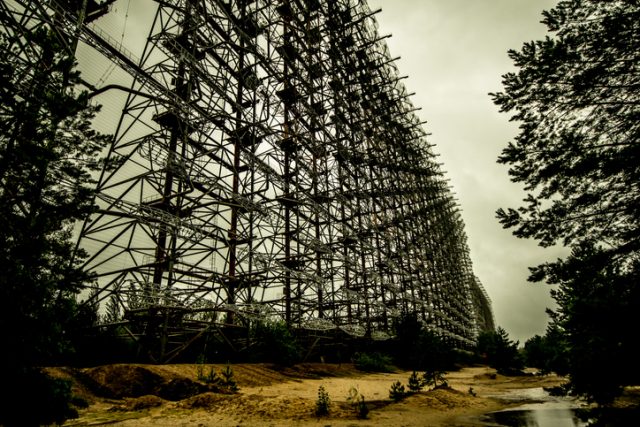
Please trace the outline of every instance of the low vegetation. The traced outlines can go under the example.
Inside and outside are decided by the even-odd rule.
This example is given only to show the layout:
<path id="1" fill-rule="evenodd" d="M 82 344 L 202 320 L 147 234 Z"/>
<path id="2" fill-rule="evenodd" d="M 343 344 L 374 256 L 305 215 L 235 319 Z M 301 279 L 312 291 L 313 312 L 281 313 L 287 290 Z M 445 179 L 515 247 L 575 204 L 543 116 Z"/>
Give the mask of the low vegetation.
<path id="1" fill-rule="evenodd" d="M 411 392 L 417 392 L 421 391 L 424 386 L 424 383 L 422 378 L 420 378 L 420 377 L 416 371 L 413 371 L 409 378 L 407 383 L 408 387 Z"/>
<path id="2" fill-rule="evenodd" d="M 357 369 L 368 372 L 393 372 L 392 357 L 376 352 L 373 353 L 355 353 L 353 362 Z"/>
<path id="3" fill-rule="evenodd" d="M 355 411 L 357 418 L 361 419 L 365 419 L 368 417 L 369 409 L 366 404 L 364 395 L 361 394 L 357 387 L 351 387 L 347 398 L 347 402 L 351 404 Z"/>
<path id="4" fill-rule="evenodd" d="M 318 394 L 315 411 L 316 416 L 324 416 L 329 414 L 330 404 L 330 399 L 329 395 L 322 384 L 318 390 Z"/>
<path id="5" fill-rule="evenodd" d="M 232 368 L 228 364 L 218 375 L 214 367 L 209 367 L 207 372 L 203 363 L 199 363 L 197 369 L 197 380 L 206 384 L 220 387 L 231 392 L 235 392 L 239 390 L 239 388 L 234 378 L 234 374 Z"/>
<path id="6" fill-rule="evenodd" d="M 392 384 L 390 389 L 389 392 L 389 398 L 395 402 L 398 402 L 404 399 L 407 395 L 404 385 L 399 381 L 397 381 Z"/>
<path id="7" fill-rule="evenodd" d="M 285 323 L 276 321 L 272 322 L 264 321 L 266 322 L 258 322 L 250 328 L 251 342 L 249 359 L 252 361 L 268 362 L 280 364 L 286 366 L 290 366 L 302 360 L 302 349 L 295 337 Z"/>
<path id="8" fill-rule="evenodd" d="M 447 387 L 448 384 L 444 376 L 445 372 L 437 370 L 429 370 L 420 375 L 415 371 L 409 376 L 407 384 L 409 391 L 406 391 L 405 386 L 399 380 L 393 383 L 389 391 L 389 398 L 396 402 L 400 401 L 409 395 L 420 392 L 423 388 L 427 387 L 432 388 Z"/>

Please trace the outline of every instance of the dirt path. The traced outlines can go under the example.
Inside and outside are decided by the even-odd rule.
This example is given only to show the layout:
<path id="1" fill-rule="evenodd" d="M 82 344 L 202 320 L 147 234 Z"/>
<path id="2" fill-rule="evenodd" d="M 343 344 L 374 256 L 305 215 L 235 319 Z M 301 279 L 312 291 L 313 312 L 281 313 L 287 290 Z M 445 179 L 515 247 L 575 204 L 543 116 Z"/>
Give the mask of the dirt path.
<path id="1" fill-rule="evenodd" d="M 398 403 L 392 403 L 388 396 L 390 385 L 398 379 L 406 385 L 410 372 L 375 374 L 360 373 L 347 366 L 338 368 L 328 364 L 325 372 L 317 369 L 311 373 L 303 367 L 291 372 L 276 372 L 262 365 L 238 365 L 233 368 L 241 388 L 238 394 L 228 395 L 205 393 L 177 402 L 166 401 L 153 396 L 119 400 L 97 399 L 89 408 L 81 412 L 81 417 L 66 424 L 70 426 L 108 425 L 123 426 L 191 426 L 195 427 L 210 426 L 278 426 L 413 426 L 479 426 L 478 417 L 484 413 L 503 408 L 510 405 L 492 396 L 514 389 L 557 385 L 563 381 L 555 376 L 537 377 L 503 377 L 484 367 L 467 368 L 446 375 L 450 388 L 425 391 L 410 396 Z M 349 390 L 355 386 L 365 398 L 370 410 L 368 419 L 362 420 L 357 418 L 355 409 L 347 401 Z M 318 389 L 322 384 L 332 400 L 328 416 L 319 418 L 314 415 Z M 195 375 L 194 365 L 174 365 L 169 367 L 156 367 L 172 375 Z M 319 378 L 309 378 L 323 373 L 327 375 L 341 375 Z M 475 396 L 468 391 L 471 387 Z"/>

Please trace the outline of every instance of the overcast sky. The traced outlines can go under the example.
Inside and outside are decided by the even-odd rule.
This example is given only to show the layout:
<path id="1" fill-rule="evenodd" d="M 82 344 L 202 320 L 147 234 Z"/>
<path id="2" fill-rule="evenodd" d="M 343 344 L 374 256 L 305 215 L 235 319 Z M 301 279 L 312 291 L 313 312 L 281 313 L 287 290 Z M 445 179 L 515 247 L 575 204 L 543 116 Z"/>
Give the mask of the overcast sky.
<path id="1" fill-rule="evenodd" d="M 527 283 L 528 267 L 563 256 L 562 248 L 541 249 L 534 241 L 517 239 L 507 230 L 503 230 L 495 218 L 496 208 L 518 206 L 525 195 L 521 186 L 509 182 L 506 166 L 497 164 L 496 160 L 502 149 L 517 133 L 517 124 L 509 122 L 508 114 L 500 114 L 487 93 L 501 90 L 501 75 L 515 70 L 507 54 L 509 48 L 519 49 L 525 41 L 543 38 L 547 34 L 545 26 L 540 23 L 542 11 L 553 7 L 557 0 L 368 0 L 372 10 L 383 8 L 377 16 L 380 34 L 393 34 L 387 41 L 393 56 L 401 56 L 398 65 L 401 74 L 410 76 L 405 82 L 409 92 L 416 92 L 412 102 L 423 109 L 417 114 L 427 122 L 426 130 L 431 133 L 430 142 L 435 144 L 463 211 L 474 268 L 492 300 L 496 323 L 505 328 L 511 337 L 522 343 L 535 334 L 543 334 L 548 321 L 544 308 L 553 306 L 548 285 Z"/>

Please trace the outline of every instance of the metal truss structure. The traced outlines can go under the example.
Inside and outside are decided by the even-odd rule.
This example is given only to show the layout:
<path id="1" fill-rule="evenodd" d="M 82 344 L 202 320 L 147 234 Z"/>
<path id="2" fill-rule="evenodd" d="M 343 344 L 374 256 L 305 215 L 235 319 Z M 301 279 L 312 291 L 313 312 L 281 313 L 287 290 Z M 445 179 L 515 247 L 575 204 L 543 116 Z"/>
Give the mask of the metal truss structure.
<path id="1" fill-rule="evenodd" d="M 110 90 L 127 94 L 107 158 L 116 167 L 101 173 L 96 202 L 100 209 L 82 225 L 79 244 L 90 253 L 85 266 L 99 276 L 93 295 L 133 337 L 156 336 L 162 343 L 158 358 L 166 361 L 206 329 L 245 325 L 257 319 L 279 319 L 292 328 L 338 332 L 380 340 L 390 337 L 395 317 L 414 312 L 429 329 L 463 349 L 473 345 L 479 331 L 493 327 L 490 301 L 473 273 L 461 215 L 404 84 L 366 0 L 149 0 L 149 13 L 155 14 L 141 55 L 132 54 L 126 38 L 119 40 L 99 26 L 113 1 L 44 1 L 14 0 L 2 4 L 2 19 L 24 26 L 51 25 L 75 49 L 76 42 L 128 76 L 128 84 L 87 82 L 98 102 Z"/>

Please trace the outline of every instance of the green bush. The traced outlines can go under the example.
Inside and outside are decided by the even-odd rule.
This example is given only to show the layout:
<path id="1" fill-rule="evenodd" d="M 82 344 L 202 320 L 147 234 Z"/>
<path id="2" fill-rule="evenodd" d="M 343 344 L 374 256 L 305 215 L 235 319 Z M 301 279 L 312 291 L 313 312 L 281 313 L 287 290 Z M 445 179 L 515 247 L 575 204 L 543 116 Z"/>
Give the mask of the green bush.
<path id="1" fill-rule="evenodd" d="M 398 402 L 405 398 L 407 393 L 406 393 L 404 385 L 399 381 L 394 382 L 391 387 L 389 392 L 389 396 L 394 402 Z"/>
<path id="2" fill-rule="evenodd" d="M 197 369 L 197 379 L 200 381 L 210 385 L 215 385 L 227 388 L 230 391 L 235 392 L 239 390 L 239 388 L 235 380 L 233 371 L 229 365 L 226 365 L 224 370 L 221 371 L 220 375 L 217 374 L 214 367 L 210 367 L 207 373 L 205 375 L 205 368 L 203 363 L 199 363 Z"/>
<path id="3" fill-rule="evenodd" d="M 413 371 L 408 380 L 408 387 L 411 392 L 418 392 L 423 388 L 424 384 L 422 380 L 418 375 L 416 371 Z"/>
<path id="4" fill-rule="evenodd" d="M 205 369 L 204 365 L 198 365 L 197 379 L 202 382 L 209 384 L 219 384 L 221 380 L 217 375 L 214 368 L 210 366 L 208 373 L 205 374 Z"/>
<path id="5" fill-rule="evenodd" d="M 293 365 L 301 360 L 302 350 L 299 344 L 284 322 L 260 322 L 251 328 L 251 339 L 254 344 L 250 348 L 250 358 L 255 361 L 276 363 L 286 366 Z"/>
<path id="6" fill-rule="evenodd" d="M 70 400 L 69 403 L 75 407 L 81 409 L 85 409 L 89 407 L 89 402 L 85 399 L 84 398 L 79 396 L 73 395 Z"/>
<path id="7" fill-rule="evenodd" d="M 222 382 L 221 380 L 222 385 L 226 387 L 230 390 L 234 392 L 238 391 L 239 389 L 235 380 L 233 371 L 230 366 L 231 365 L 226 365 L 224 370 L 221 373 Z"/>
<path id="8" fill-rule="evenodd" d="M 392 361 L 390 357 L 376 352 L 374 353 L 356 353 L 354 356 L 354 363 L 357 369 L 369 372 L 392 372 Z"/>

